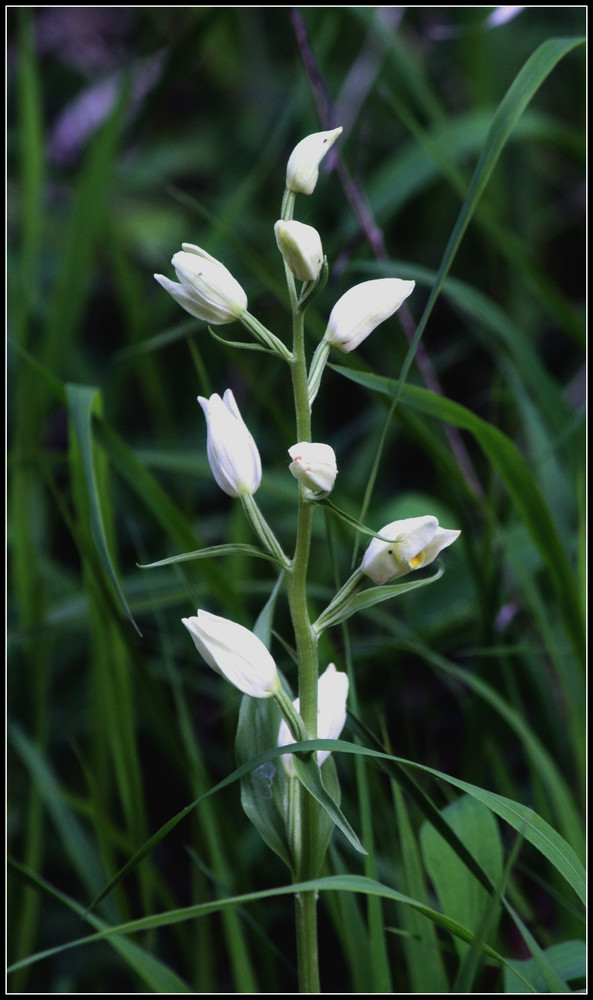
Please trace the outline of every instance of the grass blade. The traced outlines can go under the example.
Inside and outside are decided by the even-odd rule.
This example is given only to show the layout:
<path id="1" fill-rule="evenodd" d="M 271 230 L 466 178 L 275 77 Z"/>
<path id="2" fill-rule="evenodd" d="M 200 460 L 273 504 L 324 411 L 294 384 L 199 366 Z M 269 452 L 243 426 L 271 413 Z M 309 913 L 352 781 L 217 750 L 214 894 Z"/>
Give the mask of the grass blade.
<path id="1" fill-rule="evenodd" d="M 585 43 L 583 38 L 551 39 L 543 43 L 529 58 L 513 82 L 495 113 L 487 138 L 458 217 L 444 252 L 435 282 L 402 368 L 396 396 L 397 400 L 405 382 L 418 344 L 422 336 L 447 274 L 450 269 L 464 234 L 505 144 L 513 128 L 535 93 L 559 61 L 572 50 Z"/>
<path id="2" fill-rule="evenodd" d="M 66 392 L 70 416 L 78 443 L 85 476 L 90 513 L 90 526 L 93 539 L 105 571 L 113 585 L 125 612 L 139 635 L 142 634 L 133 618 L 117 576 L 108 547 L 94 465 L 92 431 L 91 426 L 92 416 L 98 401 L 98 389 L 91 387 L 69 384 L 66 388 Z"/>

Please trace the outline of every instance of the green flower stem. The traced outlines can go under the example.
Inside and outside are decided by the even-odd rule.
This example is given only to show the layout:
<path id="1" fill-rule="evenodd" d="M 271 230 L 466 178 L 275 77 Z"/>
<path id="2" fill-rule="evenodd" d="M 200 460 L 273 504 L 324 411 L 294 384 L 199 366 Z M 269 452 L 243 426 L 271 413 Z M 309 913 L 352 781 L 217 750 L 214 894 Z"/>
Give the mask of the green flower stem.
<path id="1" fill-rule="evenodd" d="M 282 201 L 281 212 L 281 219 L 284 221 L 288 221 L 292 220 L 294 211 L 294 206 L 297 194 L 288 188 L 285 188 Z"/>
<path id="2" fill-rule="evenodd" d="M 297 930 L 297 961 L 300 993 L 321 994 L 319 975 L 317 929 L 317 896 L 315 892 L 304 892 L 295 894 L 295 906 Z M 314 802 L 311 796 L 307 796 L 308 801 Z"/>
<path id="3" fill-rule="evenodd" d="M 285 782 L 285 812 L 287 833 L 292 855 L 293 873 L 301 868 L 301 839 L 300 835 L 302 826 L 301 807 L 302 800 L 300 783 L 297 777 L 287 776 Z M 293 881 L 297 881 L 296 875 Z"/>
<path id="4" fill-rule="evenodd" d="M 306 488 L 299 484 L 299 503 L 296 541 L 291 574 L 288 579 L 288 597 L 295 638 L 299 670 L 299 692 L 300 714 L 309 738 L 314 739 L 317 735 L 318 663 L 317 637 L 310 622 L 307 599 L 307 580 L 314 505 L 306 500 Z M 292 791 L 299 801 L 291 804 L 292 841 L 294 866 L 293 878 L 296 882 L 317 877 L 320 863 L 318 845 L 320 820 L 318 803 L 298 781 Z M 293 275 L 285 268 L 293 318 L 293 345 L 291 369 L 296 419 L 297 442 L 311 442 L 311 420 L 307 376 L 304 325 L 304 309 L 300 309 Z M 302 993 L 320 993 L 318 959 L 316 892 L 295 894 L 295 908 L 299 988 Z M 282 207 L 283 220 L 292 218 L 294 196 L 286 191 Z"/>
<path id="5" fill-rule="evenodd" d="M 299 688 L 300 712 L 310 738 L 316 738 L 317 720 L 317 688 L 318 672 L 317 639 L 309 618 L 306 589 L 314 505 L 306 500 L 306 488 L 299 484 L 299 505 L 296 542 L 292 576 L 289 583 L 289 598 L 299 662 Z M 310 442 L 311 438 L 311 422 L 308 395 L 304 335 L 304 317 L 297 309 L 293 316 L 293 327 L 294 335 L 293 352 L 294 360 L 291 367 L 296 415 L 297 440 Z"/>

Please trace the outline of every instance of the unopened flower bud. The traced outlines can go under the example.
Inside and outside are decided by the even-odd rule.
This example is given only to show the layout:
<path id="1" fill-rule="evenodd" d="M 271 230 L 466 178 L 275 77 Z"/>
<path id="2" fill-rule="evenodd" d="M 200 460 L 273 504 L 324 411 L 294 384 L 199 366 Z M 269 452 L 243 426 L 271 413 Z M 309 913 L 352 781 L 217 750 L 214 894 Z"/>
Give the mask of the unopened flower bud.
<path id="1" fill-rule="evenodd" d="M 299 142 L 293 150 L 288 160 L 286 178 L 286 187 L 296 193 L 312 194 L 318 178 L 319 164 L 325 155 L 341 133 L 343 127 L 339 127 L 333 130 L 311 134 Z"/>
<path id="2" fill-rule="evenodd" d="M 313 493 L 328 493 L 332 490 L 337 474 L 337 467 L 335 454 L 333 448 L 327 444 L 302 442 L 288 449 L 292 461 L 289 468 L 293 476 Z"/>
<path id="3" fill-rule="evenodd" d="M 199 609 L 197 615 L 181 620 L 189 632 L 198 651 L 209 666 L 224 677 L 245 694 L 257 698 L 273 697 L 280 689 L 281 683 L 274 660 L 264 644 L 254 633 L 239 624 Z"/>
<path id="4" fill-rule="evenodd" d="M 349 685 L 348 676 L 343 672 L 338 672 L 332 662 L 318 680 L 317 738 L 321 739 L 338 739 L 346 720 L 346 703 Z M 283 746 L 295 742 L 286 723 L 283 719 L 280 723 L 277 746 Z M 291 753 L 281 756 L 282 763 L 287 776 L 295 777 L 295 770 Z M 317 751 L 317 762 L 320 767 L 329 755 L 331 751 Z M 295 710 L 300 711 L 300 705 L 298 697 L 293 703 Z"/>
<path id="5" fill-rule="evenodd" d="M 379 533 L 383 538 L 373 538 L 364 555 L 360 570 L 376 584 L 382 585 L 432 563 L 441 551 L 453 543 L 460 536 L 460 530 L 442 529 L 436 517 L 429 515 L 420 517 L 404 519 L 393 522 L 382 528 Z"/>
<path id="6" fill-rule="evenodd" d="M 415 282 L 394 278 L 372 279 L 361 283 L 348 290 L 333 307 L 325 334 L 325 339 L 332 345 L 345 352 L 349 352 L 356 348 L 378 325 L 395 313 L 414 289 Z"/>
<path id="7" fill-rule="evenodd" d="M 230 496 L 253 495 L 259 487 L 262 475 L 261 462 L 257 446 L 242 418 L 231 390 L 227 389 L 222 399 L 217 393 L 208 398 L 197 397 L 207 420 L 207 455 L 214 478 L 220 488 Z"/>
<path id="8" fill-rule="evenodd" d="M 182 244 L 183 249 L 175 254 L 171 260 L 180 283 L 175 282 L 160 274 L 154 274 L 155 278 L 189 314 L 212 325 L 221 325 L 233 322 L 242 316 L 247 307 L 247 297 L 242 287 L 234 278 L 225 266 L 202 249 L 191 244 Z"/>
<path id="9" fill-rule="evenodd" d="M 320 273 L 323 263 L 323 253 L 321 239 L 316 229 L 308 225 L 293 220 L 289 221 L 278 220 L 274 227 L 277 245 L 289 269 L 296 278 L 301 281 L 315 281 Z"/>

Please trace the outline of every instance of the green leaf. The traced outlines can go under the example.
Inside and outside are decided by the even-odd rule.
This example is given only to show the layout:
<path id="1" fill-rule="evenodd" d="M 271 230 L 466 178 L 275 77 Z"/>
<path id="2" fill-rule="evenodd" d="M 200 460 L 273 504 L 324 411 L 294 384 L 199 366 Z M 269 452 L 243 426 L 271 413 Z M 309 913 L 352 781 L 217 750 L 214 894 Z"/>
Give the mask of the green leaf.
<path id="1" fill-rule="evenodd" d="M 121 936 L 109 937 L 108 942 L 134 971 L 153 993 L 191 993 L 195 991 L 172 970 L 149 951 Z M 108 930 L 109 926 L 104 920 L 85 913 L 84 908 L 69 896 L 58 890 L 45 880 L 19 863 L 9 859 L 10 868 L 29 886 L 48 895 L 63 904 L 88 922 L 98 931 Z"/>
<path id="2" fill-rule="evenodd" d="M 69 359 L 82 325 L 85 306 L 90 290 L 90 277 L 93 272 L 95 254 L 109 215 L 108 204 L 123 122 L 128 109 L 129 82 L 123 75 L 119 92 L 108 117 L 89 146 L 85 160 L 79 172 L 75 197 L 67 223 L 58 266 L 58 273 L 52 284 L 52 291 L 46 307 L 44 328 L 42 360 L 51 371 L 63 370 L 64 359 Z"/>
<path id="3" fill-rule="evenodd" d="M 505 144 L 518 120 L 541 84 L 560 60 L 577 46 L 584 44 L 584 39 L 577 38 L 545 40 L 529 58 L 515 78 L 496 111 L 467 193 L 444 253 L 433 287 L 402 368 L 399 385 L 396 391 L 396 400 L 406 380 L 414 355 L 446 276 L 451 267 L 463 237 Z"/>
<path id="4" fill-rule="evenodd" d="M 157 481 L 149 470 L 136 454 L 108 423 L 100 419 L 96 423 L 96 432 L 97 440 L 109 458 L 114 467 L 134 492 L 142 504 L 153 513 L 156 520 L 180 547 L 195 545 L 197 540 L 186 519 Z"/>
<path id="5" fill-rule="evenodd" d="M 544 951 L 544 955 L 560 979 L 566 982 L 585 980 L 587 973 L 587 947 L 585 941 L 579 940 L 570 940 L 551 946 Z M 532 958 L 525 960 L 509 960 L 503 971 L 504 993 L 525 993 L 534 992 L 539 993 L 552 992 L 548 989 L 536 958 Z M 517 979 L 515 971 L 522 977 L 522 981 Z"/>
<path id="6" fill-rule="evenodd" d="M 26 339 L 26 328 L 29 314 L 37 307 L 38 290 L 37 285 L 37 270 L 44 219 L 44 169 L 46 144 L 43 132 L 42 83 L 38 60 L 40 55 L 36 47 L 33 13 L 30 8 L 18 8 L 18 24 L 19 52 L 17 63 L 17 82 L 14 94 L 18 105 L 18 129 L 20 180 L 22 190 L 19 198 L 21 258 L 18 279 L 18 287 L 13 310 L 17 340 Z"/>
<path id="7" fill-rule="evenodd" d="M 416 770 L 449 784 L 474 797 L 511 825 L 546 858 L 573 889 L 579 898 L 584 902 L 586 897 L 585 875 L 583 866 L 575 852 L 551 826 L 529 807 L 421 764 L 372 749 L 339 740 L 325 740 L 317 739 L 291 745 L 291 752 L 308 754 L 317 750 L 328 750 L 333 753 L 357 754 L 375 759 L 386 771 L 389 776 L 399 780 L 399 770 L 392 771 L 393 764 Z M 277 747 L 273 747 L 248 760 L 220 782 L 172 817 L 135 853 L 104 889 L 93 903 L 92 908 L 103 898 L 153 850 L 175 826 L 189 814 L 198 804 L 267 762 L 276 760 L 283 752 Z"/>
<path id="8" fill-rule="evenodd" d="M 245 812 L 269 847 L 292 869 L 292 855 L 286 831 L 284 813 L 284 795 L 285 775 L 279 760 L 276 764 L 267 759 L 263 764 L 241 776 L 241 801 Z M 323 775 L 315 760 L 311 759 L 305 761 L 295 756 L 293 759 L 298 778 L 320 804 L 331 822 L 322 821 L 320 837 L 324 845 L 318 844 L 320 856 L 324 855 L 334 825 L 337 825 L 358 852 L 366 853 L 359 840 L 341 811 L 338 802 L 339 790 L 334 769 L 323 767 Z M 242 700 L 236 740 L 236 754 L 239 764 L 246 764 L 270 748 L 277 747 L 280 716 L 271 699 L 256 699 L 245 696 Z"/>
<path id="9" fill-rule="evenodd" d="M 459 923 L 424 903 L 397 891 L 373 879 L 356 875 L 336 875 L 221 899 L 155 914 L 125 923 L 38 953 L 13 964 L 8 970 L 9 972 L 72 948 L 107 939 L 115 935 L 129 934 L 173 925 L 250 902 L 310 891 L 357 892 L 366 895 L 379 896 L 412 907 L 451 934 L 469 942 L 475 940 L 472 932 Z M 480 946 L 484 954 L 505 966 L 510 963 L 493 948 L 481 941 Z"/>
<path id="10" fill-rule="evenodd" d="M 268 649 L 270 648 L 273 621 L 277 598 L 284 578 L 284 571 L 281 572 L 271 594 L 259 615 L 253 627 L 254 634 L 265 644 Z"/>
<path id="11" fill-rule="evenodd" d="M 359 532 L 374 538 L 386 541 L 390 541 L 390 539 L 386 538 L 379 533 L 368 527 L 351 515 L 341 509 L 327 498 L 317 500 L 312 500 L 316 505 L 325 508 L 342 521 Z"/>
<path id="12" fill-rule="evenodd" d="M 429 823 L 424 823 L 420 832 L 420 841 L 426 870 L 434 885 L 442 910 L 478 934 L 490 901 L 490 895 L 462 861 L 444 837 Z M 499 830 L 492 812 L 485 806 L 469 796 L 463 796 L 442 810 L 442 815 L 489 877 L 494 885 L 500 884 L 503 872 L 503 853 Z M 461 958 L 467 954 L 468 946 L 456 939 L 456 948 Z"/>
<path id="13" fill-rule="evenodd" d="M 147 564 L 138 564 L 139 568 L 152 568 L 205 558 L 217 557 L 232 554 L 244 554 L 266 559 L 273 562 L 277 562 L 274 558 L 263 550 L 253 545 L 241 543 L 229 543 L 204 548 L 190 552 L 173 556 L 154 562 Z"/>
<path id="14" fill-rule="evenodd" d="M 247 816 L 256 828 L 265 842 L 284 862 L 292 871 L 292 854 L 286 830 L 283 807 L 285 776 L 281 761 L 266 761 L 241 777 L 241 804 Z M 271 747 L 276 747 L 281 717 L 278 708 L 272 699 L 260 699 L 244 696 L 241 703 L 235 746 L 236 759 L 241 766 Z"/>
<path id="15" fill-rule="evenodd" d="M 316 851 L 320 871 L 336 824 L 329 812 L 324 807 L 319 814 L 319 828 Z M 339 809 L 341 802 L 341 790 L 334 758 L 330 754 L 323 763 L 320 771 L 323 784 L 331 798 Z"/>
<path id="16" fill-rule="evenodd" d="M 542 419 L 548 420 L 555 434 L 563 434 L 574 425 L 575 417 L 574 411 L 563 393 L 562 388 L 547 371 L 537 351 L 510 312 L 502 307 L 500 303 L 467 283 L 449 275 L 443 284 L 442 293 L 454 309 L 464 317 L 468 331 L 492 356 L 494 363 L 499 363 L 501 351 L 512 361 L 525 385 L 529 387 L 538 404 Z M 417 281 L 417 285 L 430 288 L 436 280 L 436 272 L 425 267 L 396 259 L 389 259 L 389 269 L 400 277 Z M 386 272 L 385 262 L 379 261 L 358 264 L 356 270 L 366 276 L 383 277 Z"/>
<path id="17" fill-rule="evenodd" d="M 545 746 L 537 737 L 522 713 L 511 707 L 494 688 L 478 676 L 466 669 L 460 668 L 422 644 L 417 639 L 409 645 L 414 654 L 419 654 L 434 668 L 447 674 L 468 688 L 492 707 L 515 733 L 521 741 L 531 765 L 537 773 L 548 798 L 554 810 L 554 817 L 559 829 L 581 858 L 586 854 L 584 838 L 583 824 L 568 784 L 555 761 Z"/>
<path id="18" fill-rule="evenodd" d="M 507 901 L 506 906 L 533 957 L 539 973 L 546 985 L 548 993 L 566 993 L 570 992 L 568 985 L 559 975 L 551 963 L 546 953 L 540 946 L 529 929 L 516 910 L 514 910 Z"/>
<path id="19" fill-rule="evenodd" d="M 273 350 L 259 343 L 252 343 L 233 341 L 227 340 L 221 337 L 214 332 L 211 327 L 208 327 L 209 332 L 215 340 L 227 347 L 229 347 L 246 350 L 257 351 L 274 355 L 275 353 Z"/>
<path id="20" fill-rule="evenodd" d="M 9 732 L 10 746 L 14 748 L 28 770 L 43 801 L 44 806 L 65 849 L 68 865 L 72 875 L 76 875 L 89 897 L 98 892 L 106 877 L 105 868 L 92 840 L 66 800 L 64 790 L 59 784 L 43 755 L 33 741 L 18 726 L 12 725 Z M 110 905 L 105 913 L 112 919 L 116 919 L 117 911 L 114 905 Z"/>
<path id="21" fill-rule="evenodd" d="M 339 806 L 329 793 L 324 784 L 321 771 L 314 759 L 304 760 L 295 755 L 293 759 L 295 770 L 299 779 L 304 786 L 319 803 L 327 813 L 333 822 L 342 832 L 356 851 L 362 854 L 367 853 L 353 829 L 342 812 Z"/>
<path id="22" fill-rule="evenodd" d="M 412 907 L 400 907 L 402 927 L 406 932 L 401 942 L 406 959 L 411 992 L 423 995 L 450 993 L 449 982 L 434 923 L 426 920 Z M 415 830 L 411 820 L 403 791 L 395 780 L 391 782 L 395 808 L 395 819 L 398 839 L 401 846 L 402 872 L 404 879 L 402 887 L 406 894 L 428 904 L 429 898 L 425 873 Z"/>
<path id="23" fill-rule="evenodd" d="M 428 585 L 435 582 L 441 578 L 444 572 L 444 568 L 441 564 L 432 576 L 417 580 L 408 581 L 404 583 L 384 585 L 367 589 L 354 595 L 350 600 L 339 617 L 330 623 L 333 625 L 346 619 L 358 611 L 363 610 L 376 604 L 411 591 Z"/>
<path id="24" fill-rule="evenodd" d="M 556 588 L 558 603 L 563 615 L 566 627 L 580 660 L 584 661 L 584 632 L 575 578 L 548 507 L 536 481 L 519 449 L 503 432 L 458 403 L 417 386 L 403 385 L 398 381 L 356 370 L 331 365 L 336 371 L 355 382 L 392 399 L 397 392 L 402 403 L 425 414 L 470 432 L 500 475 L 519 514 L 522 518 L 550 574 Z"/>
<path id="25" fill-rule="evenodd" d="M 78 443 L 86 484 L 90 513 L 90 527 L 93 540 L 106 573 L 113 585 L 123 608 L 139 635 L 141 633 L 130 611 L 113 565 L 107 542 L 93 456 L 92 416 L 99 397 L 99 390 L 95 387 L 67 384 L 66 395 L 70 417 Z"/>
<path id="26" fill-rule="evenodd" d="M 315 741 L 324 744 L 334 752 L 360 753 L 375 758 L 382 768 L 392 777 L 399 781 L 399 770 L 392 771 L 392 763 L 431 775 L 463 791 L 485 805 L 503 819 L 538 850 L 569 883 L 581 901 L 585 902 L 586 896 L 585 872 L 582 864 L 575 851 L 558 832 L 528 806 L 418 763 L 364 747 L 355 747 L 342 741 Z"/>

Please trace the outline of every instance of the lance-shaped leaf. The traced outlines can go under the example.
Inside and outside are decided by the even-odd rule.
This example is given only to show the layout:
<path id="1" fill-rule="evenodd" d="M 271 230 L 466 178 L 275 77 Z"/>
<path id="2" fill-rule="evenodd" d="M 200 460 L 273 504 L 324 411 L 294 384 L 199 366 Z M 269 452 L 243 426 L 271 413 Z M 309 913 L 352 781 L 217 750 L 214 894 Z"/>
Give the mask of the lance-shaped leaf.
<path id="1" fill-rule="evenodd" d="M 138 564 L 139 568 L 151 568 L 160 567 L 177 563 L 234 554 L 242 554 L 267 559 L 273 562 L 277 561 L 270 554 L 255 546 L 242 543 L 229 543 L 204 548 L 190 552 L 183 553 L 147 564 Z"/>
<path id="2" fill-rule="evenodd" d="M 346 600 L 337 602 L 334 606 L 333 602 L 325 609 L 313 625 L 314 630 L 318 636 L 326 629 L 334 626 L 346 620 L 358 611 L 363 610 L 383 601 L 402 595 L 412 590 L 426 586 L 437 581 L 444 573 L 443 565 L 439 565 L 435 573 L 430 577 L 403 583 L 393 584 L 371 587 L 350 595 Z"/>
<path id="3" fill-rule="evenodd" d="M 323 781 L 320 769 L 315 761 L 310 759 L 306 760 L 294 754 L 293 759 L 294 768 L 301 783 L 319 803 L 358 853 L 367 854 L 358 837 L 339 807 L 327 790 Z"/>
<path id="4" fill-rule="evenodd" d="M 141 634 L 129 608 L 112 561 L 108 545 L 99 490 L 95 468 L 93 448 L 92 418 L 100 398 L 99 391 L 96 387 L 71 384 L 66 385 L 66 397 L 75 437 L 78 447 L 78 457 L 82 467 L 87 492 L 91 535 L 105 572 L 111 581 L 125 612 L 139 635 Z M 77 455 L 73 452 L 73 461 L 77 461 Z"/>
<path id="5" fill-rule="evenodd" d="M 283 806 L 285 779 L 284 771 L 279 760 L 266 761 L 241 777 L 241 803 L 244 811 L 267 845 L 292 869 L 291 851 L 285 827 Z M 278 708 L 272 700 L 251 698 L 246 696 L 242 699 L 235 745 L 237 763 L 241 766 L 276 744 L 280 716 Z"/>

